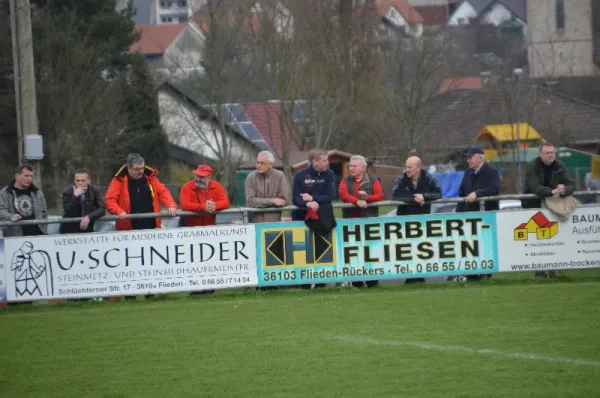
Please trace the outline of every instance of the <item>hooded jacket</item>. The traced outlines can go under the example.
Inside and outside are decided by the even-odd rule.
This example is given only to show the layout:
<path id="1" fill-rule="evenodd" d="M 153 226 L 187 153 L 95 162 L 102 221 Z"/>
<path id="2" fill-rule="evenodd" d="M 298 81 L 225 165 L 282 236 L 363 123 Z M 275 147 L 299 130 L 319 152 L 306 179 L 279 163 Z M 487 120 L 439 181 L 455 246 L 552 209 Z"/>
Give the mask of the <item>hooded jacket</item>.
<path id="1" fill-rule="evenodd" d="M 105 196 L 105 202 L 107 210 L 113 215 L 117 215 L 123 212 L 130 214 L 131 210 L 131 206 L 128 186 L 129 178 L 127 166 L 123 165 L 115 175 L 112 180 Z M 160 206 L 161 202 L 165 207 L 177 207 L 176 203 L 173 199 L 169 191 L 157 178 L 158 171 L 146 165 L 142 178 L 146 178 L 151 192 L 154 212 L 160 212 Z M 132 225 L 131 220 L 127 219 L 120 219 L 116 221 L 116 230 L 132 230 Z M 162 224 L 160 218 L 156 218 L 156 227 L 160 228 Z"/>
<path id="2" fill-rule="evenodd" d="M 9 185 L 0 190 L 0 221 L 10 221 L 11 219 L 17 212 L 15 204 L 16 196 L 14 189 L 15 180 L 13 179 Z M 34 216 L 35 220 L 48 219 L 48 212 L 44 194 L 32 183 L 30 187 L 34 210 Z M 11 226 L 7 227 L 2 227 L 3 231 L 5 237 L 14 236 L 23 236 L 23 231 L 21 226 Z M 37 226 L 43 234 L 47 234 L 47 224 L 38 224 Z"/>

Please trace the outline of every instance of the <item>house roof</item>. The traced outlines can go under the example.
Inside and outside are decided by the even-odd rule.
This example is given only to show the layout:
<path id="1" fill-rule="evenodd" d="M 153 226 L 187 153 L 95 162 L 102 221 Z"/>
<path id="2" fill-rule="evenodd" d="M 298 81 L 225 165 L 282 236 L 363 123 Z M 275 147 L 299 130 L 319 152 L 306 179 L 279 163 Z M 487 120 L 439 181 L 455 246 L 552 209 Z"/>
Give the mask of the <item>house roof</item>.
<path id="1" fill-rule="evenodd" d="M 486 125 L 477 135 L 473 141 L 483 141 L 487 139 L 492 138 L 499 142 L 514 142 L 517 138 L 517 132 L 516 123 L 510 124 Z M 542 138 L 535 129 L 535 128 L 527 123 L 519 123 L 518 135 L 521 140 L 525 141 L 540 140 Z"/>
<path id="2" fill-rule="evenodd" d="M 422 17 L 424 21 L 424 25 L 428 26 L 432 26 L 443 25 L 448 21 L 449 17 L 449 13 L 448 6 L 444 5 L 439 6 L 413 6 Z"/>
<path id="3" fill-rule="evenodd" d="M 515 114 L 515 102 L 510 102 L 512 94 L 507 96 L 507 91 L 502 91 L 497 87 L 486 87 L 480 90 L 451 90 L 432 98 L 424 110 L 428 117 L 422 128 L 428 139 L 424 140 L 423 149 L 440 153 L 465 148 L 472 145 L 474 138 L 485 125 L 510 123 Z M 600 107 L 558 94 L 537 86 L 523 84 L 521 96 L 521 120 L 530 124 L 547 140 L 555 145 L 600 142 L 600 136 L 596 127 L 600 125 Z"/>
<path id="4" fill-rule="evenodd" d="M 136 25 L 135 30 L 140 33 L 140 40 L 130 46 L 130 52 L 138 52 L 147 55 L 162 55 L 175 39 L 188 24 L 164 24 L 162 25 Z"/>
<path id="5" fill-rule="evenodd" d="M 516 17 L 517 17 L 523 21 L 527 21 L 526 6 L 526 0 L 495 0 L 500 3 L 501 3 L 512 12 L 514 13 Z"/>
<path id="6" fill-rule="evenodd" d="M 417 23 L 425 23 L 423 18 L 416 9 L 409 4 L 408 0 L 375 0 L 374 3 L 375 9 L 377 13 L 381 18 L 387 16 L 390 7 L 394 7 L 404 18 L 407 22 L 412 24 Z"/>
<path id="7" fill-rule="evenodd" d="M 481 89 L 482 87 L 481 77 L 465 77 L 463 78 L 451 78 L 444 80 L 440 86 L 439 91 L 440 94 L 450 90 L 462 90 Z"/>
<path id="8" fill-rule="evenodd" d="M 242 104 L 243 109 L 254 124 L 256 128 L 272 150 L 276 152 L 281 153 L 283 145 L 282 132 L 282 127 L 280 122 L 281 110 L 280 102 L 257 102 L 253 103 Z M 283 128 L 283 133 L 289 135 L 291 130 L 286 122 Z M 294 144 L 292 149 L 297 148 Z"/>
<path id="9" fill-rule="evenodd" d="M 477 14 L 479 14 L 489 7 L 496 0 L 466 0 L 463 2 L 467 2 L 476 10 Z"/>

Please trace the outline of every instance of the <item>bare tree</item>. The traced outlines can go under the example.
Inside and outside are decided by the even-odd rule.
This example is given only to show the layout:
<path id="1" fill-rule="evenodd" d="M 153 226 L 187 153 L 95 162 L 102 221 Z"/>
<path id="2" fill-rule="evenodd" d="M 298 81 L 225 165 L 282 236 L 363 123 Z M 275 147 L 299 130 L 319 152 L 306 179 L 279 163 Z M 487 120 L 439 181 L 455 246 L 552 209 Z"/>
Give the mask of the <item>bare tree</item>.
<path id="1" fill-rule="evenodd" d="M 250 160 L 248 153 L 258 152 L 239 127 L 235 114 L 231 114 L 227 104 L 236 103 L 244 97 L 248 89 L 245 83 L 251 72 L 244 68 L 244 57 L 243 46 L 255 33 L 252 16 L 254 8 L 253 1 L 215 0 L 207 0 L 193 16 L 193 29 L 201 29 L 202 42 L 200 64 L 195 66 L 196 73 L 183 79 L 171 79 L 173 84 L 184 94 L 186 100 L 178 100 L 171 98 L 160 98 L 163 123 L 171 139 L 181 142 L 195 141 L 199 143 L 197 150 L 210 158 L 216 174 L 223 185 L 229 188 L 229 193 L 232 197 L 235 192 L 235 182 L 236 166 Z M 172 69 L 183 68 L 183 65 L 177 65 L 177 60 L 173 60 Z"/>

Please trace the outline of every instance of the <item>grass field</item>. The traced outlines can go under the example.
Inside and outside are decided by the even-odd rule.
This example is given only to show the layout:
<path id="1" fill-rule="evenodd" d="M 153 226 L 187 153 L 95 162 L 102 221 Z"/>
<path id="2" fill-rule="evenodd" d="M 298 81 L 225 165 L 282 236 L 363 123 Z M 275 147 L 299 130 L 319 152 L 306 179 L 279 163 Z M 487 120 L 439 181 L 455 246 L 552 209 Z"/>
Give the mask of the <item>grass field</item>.
<path id="1" fill-rule="evenodd" d="M 240 292 L 220 292 L 212 296 L 191 297 L 178 295 L 134 302 L 94 302 L 47 306 L 22 306 L 0 309 L 0 355 L 4 367 L 0 375 L 0 396 L 12 397 L 35 396 L 61 397 L 282 396 L 407 396 L 504 396 L 600 396 L 600 274 L 599 270 L 564 273 L 559 281 L 534 281 L 529 274 L 494 277 L 491 282 L 479 284 L 434 284 L 415 286 L 388 286 L 367 290 L 334 288 L 320 291 Z"/>

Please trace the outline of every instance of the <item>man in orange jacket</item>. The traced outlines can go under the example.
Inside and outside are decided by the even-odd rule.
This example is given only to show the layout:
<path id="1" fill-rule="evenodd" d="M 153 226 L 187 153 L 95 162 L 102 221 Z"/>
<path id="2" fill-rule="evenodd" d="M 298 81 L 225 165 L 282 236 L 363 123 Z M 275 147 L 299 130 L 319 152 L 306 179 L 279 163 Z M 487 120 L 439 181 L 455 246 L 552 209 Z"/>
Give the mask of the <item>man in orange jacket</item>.
<path id="1" fill-rule="evenodd" d="M 207 165 L 200 165 L 194 170 L 195 178 L 182 186 L 180 194 L 181 207 L 183 211 L 208 212 L 212 214 L 207 214 L 195 216 L 187 216 L 183 224 L 188 227 L 197 226 L 207 226 L 216 224 L 216 215 L 214 212 L 230 208 L 230 203 L 225 188 L 219 183 L 212 179 L 213 169 Z"/>
<path id="2" fill-rule="evenodd" d="M 177 215 L 177 206 L 169 191 L 157 178 L 157 171 L 145 165 L 144 159 L 138 154 L 132 153 L 127 156 L 127 164 L 120 168 L 112 180 L 105 197 L 105 204 L 108 211 L 112 214 L 120 216 L 116 223 L 116 230 L 129 230 L 152 229 L 161 227 L 161 218 L 124 219 L 127 214 L 152 213 L 160 212 L 160 203 L 168 208 L 168 213 L 172 216 Z"/>

